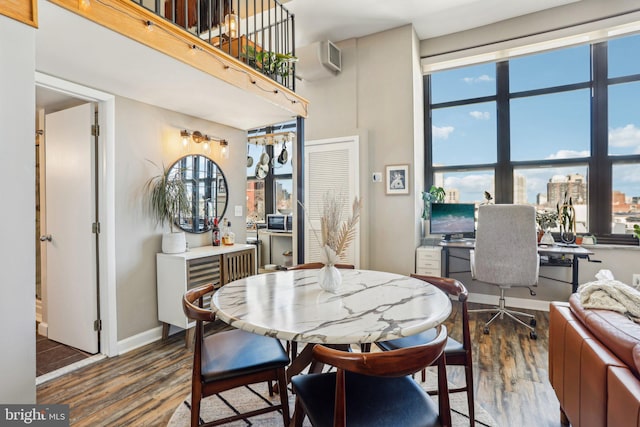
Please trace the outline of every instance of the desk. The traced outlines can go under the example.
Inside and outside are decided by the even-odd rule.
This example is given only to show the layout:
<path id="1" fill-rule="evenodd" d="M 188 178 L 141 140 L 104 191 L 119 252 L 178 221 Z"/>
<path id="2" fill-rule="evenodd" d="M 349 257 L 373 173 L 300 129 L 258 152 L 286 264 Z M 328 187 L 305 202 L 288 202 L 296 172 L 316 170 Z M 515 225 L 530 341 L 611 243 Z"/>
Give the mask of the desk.
<path id="1" fill-rule="evenodd" d="M 445 320 L 451 312 L 451 302 L 448 296 L 437 288 L 420 280 L 396 274 L 376 271 L 343 269 L 341 273 L 343 279 L 341 287 L 335 295 L 321 290 L 317 282 L 317 270 L 301 270 L 283 271 L 248 277 L 225 285 L 214 294 L 211 301 L 212 309 L 221 320 L 239 329 L 284 340 L 315 344 L 347 344 L 370 343 L 413 335 L 436 326 Z M 288 378 L 300 372 L 311 360 L 312 345 L 307 345 L 299 356 L 294 361 L 287 374 Z"/>
<path id="2" fill-rule="evenodd" d="M 538 245 L 538 253 L 542 256 L 562 256 L 558 262 L 541 262 L 541 267 L 572 267 L 572 276 L 571 282 L 573 294 L 577 291 L 578 283 L 578 270 L 579 258 L 587 259 L 593 252 L 585 248 L 579 246 L 575 247 L 558 244 L 559 245 Z M 443 241 L 438 244 L 443 247 L 445 270 L 445 276 L 449 277 L 450 272 L 449 267 L 449 261 L 450 255 L 449 250 L 453 248 L 473 250 L 476 242 L 472 239 L 467 239 L 463 241 L 449 242 Z M 565 256 L 569 256 L 571 259 L 565 259 Z M 556 279 L 547 278 L 553 280 L 558 280 Z"/>

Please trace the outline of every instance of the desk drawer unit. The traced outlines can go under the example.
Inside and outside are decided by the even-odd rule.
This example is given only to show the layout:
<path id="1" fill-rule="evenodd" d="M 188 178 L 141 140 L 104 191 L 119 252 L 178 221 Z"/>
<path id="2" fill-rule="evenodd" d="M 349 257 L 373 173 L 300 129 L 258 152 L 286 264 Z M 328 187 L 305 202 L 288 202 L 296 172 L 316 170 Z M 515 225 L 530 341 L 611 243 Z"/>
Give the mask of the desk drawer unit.
<path id="1" fill-rule="evenodd" d="M 441 257 L 442 248 L 440 247 L 422 246 L 417 248 L 416 253 L 416 274 L 436 276 L 442 276 Z"/>

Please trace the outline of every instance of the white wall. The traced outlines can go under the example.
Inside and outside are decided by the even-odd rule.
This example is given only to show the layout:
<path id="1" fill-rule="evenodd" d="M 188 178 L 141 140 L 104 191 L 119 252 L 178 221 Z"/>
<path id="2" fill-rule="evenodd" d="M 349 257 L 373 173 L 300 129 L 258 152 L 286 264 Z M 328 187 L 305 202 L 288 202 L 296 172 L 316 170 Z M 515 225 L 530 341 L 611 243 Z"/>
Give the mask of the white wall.
<path id="1" fill-rule="evenodd" d="M 461 58 L 518 46 L 566 37 L 626 23 L 637 21 L 640 15 L 637 11 L 640 7 L 638 0 L 582 0 L 573 3 L 465 31 L 421 41 L 420 51 L 421 57 L 433 57 L 428 62 Z"/>
<path id="2" fill-rule="evenodd" d="M 147 159 L 158 165 L 168 166 L 184 155 L 180 148 L 179 129 L 198 130 L 202 133 L 228 139 L 230 148 L 230 159 L 220 159 L 217 145 L 213 143 L 210 157 L 220 166 L 227 179 L 229 202 L 225 216 L 230 220 L 238 243 L 246 240 L 245 222 L 246 186 L 246 132 L 135 101 L 130 99 L 118 97 L 116 101 L 116 180 L 115 184 L 116 234 L 116 264 L 118 340 L 122 340 L 154 328 L 158 326 L 156 287 L 156 253 L 161 251 L 162 228 L 156 226 L 146 212 L 142 188 L 149 178 L 159 172 Z M 197 234 L 186 234 L 190 248 L 210 244 L 210 233 Z M 237 204 L 242 206 L 243 217 L 234 217 L 234 208 Z M 192 153 L 201 155 L 201 146 L 192 143 Z"/>
<path id="3" fill-rule="evenodd" d="M 0 159 L 4 160 L 0 172 L 2 209 L 0 209 L 0 231 L 2 236 L 0 248 L 0 316 L 2 349 L 0 355 L 0 403 L 35 403 L 35 188 L 35 91 L 34 78 L 35 56 L 35 29 L 0 15 L 0 108 Z"/>
<path id="4" fill-rule="evenodd" d="M 411 181 L 409 195 L 385 195 L 384 183 L 371 183 L 371 173 L 375 171 L 384 172 L 386 164 L 410 164 L 410 174 L 421 173 L 421 166 L 416 169 L 415 163 L 416 153 L 414 144 L 418 141 L 422 144 L 421 124 L 416 125 L 416 96 L 422 98 L 421 78 L 417 78 L 417 40 L 412 26 L 406 26 L 354 40 L 338 43 L 343 55 L 343 70 L 338 76 L 311 82 L 301 82 L 297 87 L 297 92 L 310 101 L 309 116 L 305 124 L 305 140 L 312 140 L 352 135 L 360 135 L 361 194 L 365 208 L 360 232 L 369 241 L 361 241 L 361 265 L 365 267 L 407 274 L 414 270 L 414 249 L 418 245 L 416 196 L 421 190 Z"/>

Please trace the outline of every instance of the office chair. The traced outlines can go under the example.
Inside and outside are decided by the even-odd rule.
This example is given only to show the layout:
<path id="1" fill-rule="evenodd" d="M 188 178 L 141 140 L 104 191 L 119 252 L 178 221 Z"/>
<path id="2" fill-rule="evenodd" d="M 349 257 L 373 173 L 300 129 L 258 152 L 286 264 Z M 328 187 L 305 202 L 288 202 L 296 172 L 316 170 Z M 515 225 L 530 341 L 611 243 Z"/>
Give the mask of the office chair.
<path id="1" fill-rule="evenodd" d="M 467 304 L 468 292 L 462 283 L 454 279 L 411 274 L 412 277 L 422 280 L 435 286 L 451 296 L 456 297 L 461 304 L 461 318 L 457 318 L 462 325 L 462 343 L 448 336 L 445 351 L 445 362 L 447 366 L 464 366 L 466 383 L 464 387 L 449 388 L 449 393 L 466 392 L 469 411 L 470 427 L 475 426 L 473 379 L 472 356 Z M 393 340 L 379 342 L 375 343 L 382 351 L 388 351 L 420 345 L 431 341 L 437 336 L 435 328 L 414 335 Z M 422 369 L 422 381 L 426 381 L 425 370 Z M 437 394 L 437 392 L 429 390 L 429 394 Z"/>
<path id="2" fill-rule="evenodd" d="M 213 284 L 208 284 L 187 291 L 183 298 L 183 309 L 188 318 L 196 321 L 194 355 L 192 381 L 191 427 L 200 426 L 200 404 L 202 398 L 235 388 L 261 382 L 269 382 L 269 390 L 272 394 L 271 381 L 277 381 L 281 404 L 268 406 L 206 423 L 207 426 L 218 425 L 276 410 L 282 411 L 283 423 L 285 427 L 289 425 L 289 408 L 285 368 L 289 363 L 289 359 L 283 347 L 277 339 L 251 333 L 237 329 L 220 332 L 204 337 L 203 323 L 215 320 L 215 315 L 211 310 L 202 308 L 194 303 L 199 300 L 202 305 L 202 297 L 214 290 Z"/>
<path id="3" fill-rule="evenodd" d="M 468 310 L 472 312 L 488 312 L 495 313 L 485 325 L 483 330 L 484 334 L 489 334 L 489 325 L 497 318 L 503 319 L 505 314 L 530 330 L 530 339 L 537 339 L 535 328 L 536 323 L 535 316 L 527 313 L 510 310 L 505 307 L 505 290 L 514 287 L 527 287 L 531 295 L 536 295 L 531 286 L 536 286 L 538 280 L 539 264 L 539 257 L 537 247 L 535 207 L 525 205 L 508 205 L 479 205 L 475 247 L 470 253 L 471 270 L 472 278 L 496 286 L 500 288 L 499 306 L 490 309 Z M 517 317 L 529 318 L 529 325 Z"/>
<path id="4" fill-rule="evenodd" d="M 384 352 L 358 353 L 338 350 L 319 345 L 313 347 L 313 357 L 319 362 L 337 367 L 335 372 L 294 376 L 290 382 L 297 397 L 292 426 L 301 427 L 306 414 L 314 427 L 344 427 L 347 423 L 352 426 L 451 426 L 451 416 L 443 352 L 447 339 L 447 328 L 442 325 L 437 328 L 436 338 L 427 344 Z M 419 371 L 436 362 L 438 367 L 438 408 L 421 386 L 408 375 Z"/>

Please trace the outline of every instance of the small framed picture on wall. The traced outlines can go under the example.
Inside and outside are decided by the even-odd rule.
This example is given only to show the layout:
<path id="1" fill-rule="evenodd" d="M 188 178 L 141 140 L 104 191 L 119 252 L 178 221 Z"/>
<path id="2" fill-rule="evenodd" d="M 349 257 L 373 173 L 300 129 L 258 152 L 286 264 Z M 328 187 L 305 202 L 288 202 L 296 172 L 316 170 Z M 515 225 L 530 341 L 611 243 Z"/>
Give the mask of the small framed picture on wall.
<path id="1" fill-rule="evenodd" d="M 409 165 L 386 165 L 386 194 L 392 195 L 403 194 L 409 194 L 409 185 L 408 181 L 409 177 Z"/>

